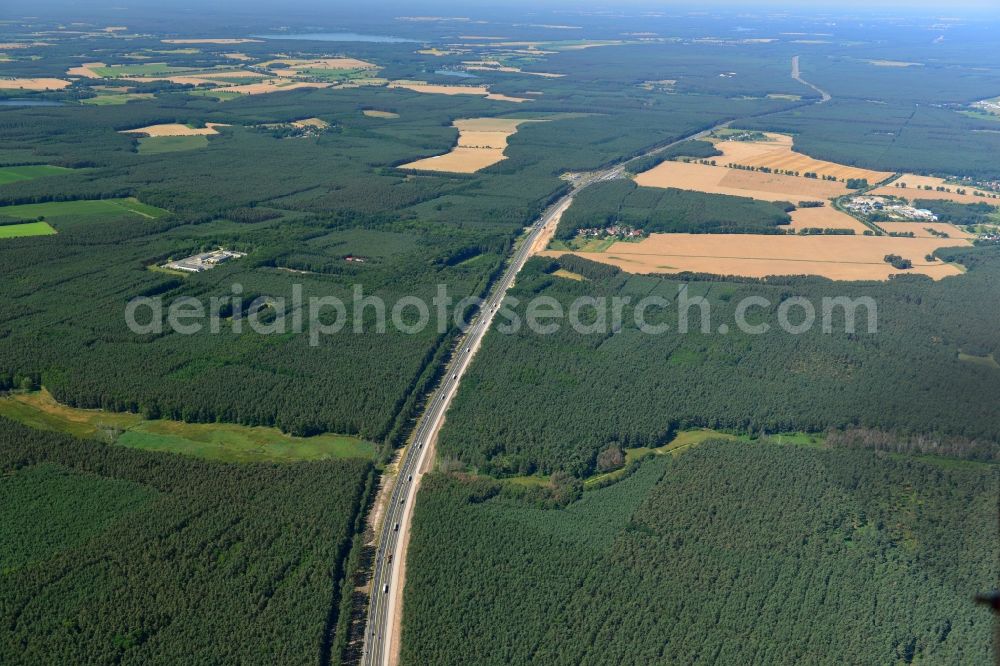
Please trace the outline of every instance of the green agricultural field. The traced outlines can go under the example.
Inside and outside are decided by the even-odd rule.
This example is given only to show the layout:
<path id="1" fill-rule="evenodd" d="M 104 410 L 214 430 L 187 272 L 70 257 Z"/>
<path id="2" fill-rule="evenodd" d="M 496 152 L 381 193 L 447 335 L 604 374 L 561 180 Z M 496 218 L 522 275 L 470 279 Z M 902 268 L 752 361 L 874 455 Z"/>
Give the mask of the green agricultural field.
<path id="1" fill-rule="evenodd" d="M 360 79 L 373 77 L 376 74 L 370 69 L 335 69 L 317 68 L 315 69 L 309 69 L 299 70 L 300 75 L 328 82 L 335 82 Z"/>
<path id="2" fill-rule="evenodd" d="M 566 240 L 553 240 L 547 249 L 561 251 L 593 252 L 599 253 L 605 251 L 613 245 L 618 239 L 611 238 L 607 239 L 587 238 L 574 238 Z"/>
<path id="3" fill-rule="evenodd" d="M 122 105 L 132 101 L 152 99 L 154 95 L 150 93 L 126 93 L 122 94 L 102 94 L 95 97 L 81 100 L 81 103 L 90 105 L 99 106 Z"/>
<path id="4" fill-rule="evenodd" d="M 232 92 L 221 89 L 201 89 L 189 91 L 189 94 L 195 96 L 214 98 L 219 101 L 227 101 L 235 99 L 248 97 L 247 95 L 236 92 Z"/>
<path id="5" fill-rule="evenodd" d="M 28 166 L 0 167 L 0 186 L 15 182 L 34 179 L 42 177 L 64 174 L 73 171 L 67 168 L 47 165 L 26 165 Z"/>
<path id="6" fill-rule="evenodd" d="M 191 150 L 207 147 L 209 142 L 207 136 L 201 135 L 186 136 L 145 137 L 138 139 L 138 153 L 144 155 L 158 154 Z"/>
<path id="7" fill-rule="evenodd" d="M 178 74 L 186 74 L 192 70 L 191 68 L 170 66 L 165 63 L 144 63 L 146 64 L 124 65 L 118 65 L 102 67 L 95 67 L 92 71 L 105 78 L 116 78 L 126 76 L 135 77 L 156 76 Z"/>
<path id="8" fill-rule="evenodd" d="M 18 393 L 0 399 L 0 415 L 37 429 L 61 432 L 78 437 L 93 438 L 136 449 L 178 453 L 204 459 L 228 462 L 285 462 L 321 460 L 337 458 L 357 458 L 370 459 L 374 454 L 374 445 L 355 437 L 327 434 L 310 437 L 295 437 L 287 435 L 274 428 L 241 426 L 229 424 L 199 424 L 165 420 L 148 420 L 137 414 L 77 409 L 57 403 L 46 390 L 32 393 Z"/>
<path id="9" fill-rule="evenodd" d="M 12 224 L 0 226 L 0 239 L 49 235 L 57 233 L 47 222 L 38 221 L 21 224 Z"/>
<path id="10" fill-rule="evenodd" d="M 52 222 L 56 227 L 102 221 L 111 218 L 129 218 L 156 219 L 169 212 L 143 203 L 134 198 L 113 198 L 106 199 L 53 202 L 7 206 L 0 207 L 0 216 L 28 220 L 44 218 L 45 222 Z"/>

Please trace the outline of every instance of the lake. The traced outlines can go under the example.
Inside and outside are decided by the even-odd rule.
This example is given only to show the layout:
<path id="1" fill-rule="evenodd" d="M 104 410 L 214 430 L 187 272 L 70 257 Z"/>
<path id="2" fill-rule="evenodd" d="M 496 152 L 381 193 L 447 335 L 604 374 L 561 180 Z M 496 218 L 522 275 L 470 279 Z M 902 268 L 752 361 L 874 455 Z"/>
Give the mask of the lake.
<path id="1" fill-rule="evenodd" d="M 19 99 L 0 99 L 0 106 L 29 107 L 46 107 L 63 106 L 64 102 L 49 100 Z"/>
<path id="2" fill-rule="evenodd" d="M 465 71 L 451 70 L 446 70 L 442 69 L 440 70 L 436 70 L 435 74 L 439 75 L 456 77 L 463 78 L 480 78 L 476 75 Z"/>
<path id="3" fill-rule="evenodd" d="M 298 33 L 280 34 L 252 35 L 252 37 L 263 39 L 284 40 L 299 40 L 341 42 L 402 43 L 419 43 L 415 40 L 385 35 L 376 35 L 347 32 L 335 32 L 333 33 Z"/>

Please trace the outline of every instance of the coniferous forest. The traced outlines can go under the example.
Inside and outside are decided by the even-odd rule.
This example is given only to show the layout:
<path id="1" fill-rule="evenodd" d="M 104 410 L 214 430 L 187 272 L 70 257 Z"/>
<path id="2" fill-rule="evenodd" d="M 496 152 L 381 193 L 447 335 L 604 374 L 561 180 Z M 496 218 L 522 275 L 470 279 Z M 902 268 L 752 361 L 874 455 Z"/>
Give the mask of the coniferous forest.
<path id="1" fill-rule="evenodd" d="M 470 3 L 218 7 L 181 0 L 133 5 L 7 0 L 0 28 L 0 664 L 358 664 L 366 643 L 390 637 L 372 593 L 402 596 L 401 663 L 412 666 L 518 664 L 986 664 L 998 657 L 991 614 L 973 598 L 1000 586 L 1000 240 L 1000 79 L 995 20 L 870 13 L 763 8 L 660 13 L 622 2 L 591 8 Z M 669 159 L 713 164 L 723 140 L 760 142 L 765 131 L 787 134 L 796 155 L 894 174 L 934 177 L 979 198 L 931 199 L 945 187 L 909 188 L 916 205 L 963 229 L 883 236 L 867 216 L 855 239 L 788 236 L 794 178 L 777 165 L 759 166 L 716 186 L 678 178 L 673 187 L 638 187 L 632 177 Z M 913 257 L 894 244 L 879 252 L 910 273 L 879 281 L 677 273 L 664 246 L 661 274 L 637 275 L 583 257 L 598 246 L 655 234 L 729 234 L 700 241 L 776 243 L 854 240 L 928 245 Z M 452 310 L 409 333 L 391 321 L 397 303 L 483 296 L 514 284 L 463 375 L 448 365 L 463 339 Z M 139 319 L 167 324 L 136 331 L 125 312 L 133 301 L 221 303 L 215 323 L 186 333 L 152 308 Z M 572 193 L 547 254 L 531 257 L 516 276 L 504 274 L 546 211 Z M 546 334 L 523 325 L 537 297 L 574 314 Z M 843 170 L 852 194 L 798 204 L 823 207 L 843 224 L 851 198 L 877 182 Z M 407 447 L 432 394 L 447 411 L 436 437 Z M 414 168 L 477 151 L 496 161 L 457 171 Z M 234 253 L 210 270 L 184 272 L 176 261 L 222 248 Z M 780 329 L 788 304 L 799 322 L 806 302 L 817 322 L 799 334 Z M 345 302 L 308 322 L 308 303 L 325 296 Z M 823 248 L 798 261 L 853 263 Z"/>
<path id="2" fill-rule="evenodd" d="M 5 529 L 0 534 L 0 615 L 5 630 L 0 634 L 0 663 L 189 663 L 194 654 L 200 663 L 315 663 L 317 656 L 343 647 L 335 633 L 342 581 L 359 513 L 372 480 L 372 464 L 362 460 L 310 462 L 289 465 L 209 463 L 172 454 L 150 453 L 39 431 L 0 418 L 0 515 Z"/>
<path id="3" fill-rule="evenodd" d="M 826 450 L 763 442 L 708 442 L 677 456 L 646 461 L 632 476 L 607 488 L 589 492 L 565 509 L 544 509 L 498 482 L 439 475 L 429 477 L 416 512 L 404 621 L 404 664 L 564 664 L 737 663 L 746 664 L 923 663 L 990 664 L 992 617 L 971 598 L 997 580 L 1000 547 L 995 537 L 998 472 L 993 465 L 937 465 L 865 451 Z"/>
<path id="4" fill-rule="evenodd" d="M 595 472 L 598 454 L 612 444 L 628 448 L 665 445 L 679 428 L 703 427 L 748 432 L 824 431 L 863 427 L 892 432 L 901 437 L 924 433 L 943 445 L 957 439 L 978 458 L 997 461 L 1000 413 L 986 397 L 1000 391 L 1000 374 L 994 367 L 970 362 L 970 357 L 987 358 L 998 350 L 1000 254 L 996 247 L 941 251 L 944 258 L 960 260 L 970 267 L 963 279 L 935 282 L 920 276 L 905 276 L 885 282 L 842 283 L 816 278 L 723 279 L 715 276 L 636 276 L 574 256 L 530 262 L 511 294 L 521 304 L 508 310 L 524 322 L 526 302 L 534 295 L 551 296 L 567 311 L 575 298 L 631 298 L 616 329 L 606 309 L 606 325 L 578 333 L 566 322 L 551 335 L 538 335 L 525 326 L 512 335 L 492 331 L 454 404 L 439 445 L 440 454 L 496 475 L 566 472 L 583 477 Z M 866 308 L 855 310 L 855 333 L 847 332 L 844 309 L 830 308 L 830 333 L 822 329 L 823 298 L 874 298 L 878 327 L 870 333 Z M 817 324 L 798 336 L 781 330 L 777 312 L 785 300 L 804 297 L 814 307 Z M 764 298 L 770 304 L 749 310 L 747 324 L 769 326 L 769 334 L 744 333 L 736 324 L 735 307 L 748 296 Z M 635 306 L 651 295 L 665 299 L 666 307 L 650 307 L 644 312 L 647 323 L 669 327 L 660 334 L 641 333 L 635 319 Z M 587 280 L 569 280 L 554 274 L 563 265 Z M 583 324 L 598 322 L 595 307 L 580 310 Z M 681 312 L 687 312 L 687 333 L 679 334 Z"/>

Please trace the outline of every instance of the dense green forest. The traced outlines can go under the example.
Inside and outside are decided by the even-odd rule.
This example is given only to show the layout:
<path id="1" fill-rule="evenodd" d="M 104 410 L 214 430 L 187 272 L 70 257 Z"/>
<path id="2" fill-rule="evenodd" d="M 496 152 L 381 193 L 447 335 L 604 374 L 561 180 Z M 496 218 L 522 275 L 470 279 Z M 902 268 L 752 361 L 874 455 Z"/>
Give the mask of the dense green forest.
<path id="1" fill-rule="evenodd" d="M 0 186 L 0 217 L 5 205 L 132 197 L 161 210 L 156 220 L 138 216 L 91 218 L 46 216 L 59 235 L 0 243 L 1 299 L 0 387 L 45 384 L 59 400 L 75 406 L 135 411 L 178 419 L 272 425 L 297 434 L 331 431 L 358 435 L 390 445 L 399 442 L 456 331 L 428 330 L 418 334 L 354 335 L 352 311 L 345 332 L 309 347 L 306 335 L 207 334 L 134 336 L 124 325 L 124 305 L 135 296 L 226 298 L 235 284 L 242 286 L 244 306 L 259 296 L 290 299 L 293 283 L 302 285 L 303 298 L 332 295 L 349 302 L 355 285 L 393 305 L 402 295 L 428 298 L 444 283 L 455 300 L 484 292 L 517 235 L 565 185 L 557 176 L 568 169 L 588 169 L 628 157 L 728 118 L 787 108 L 788 101 L 753 99 L 720 102 L 707 96 L 665 97 L 642 91 L 626 100 L 600 85 L 547 90 L 545 103 L 516 113 L 552 120 L 526 126 L 509 141 L 508 159 L 478 175 L 405 174 L 393 166 L 449 150 L 457 138 L 452 119 L 510 114 L 512 105 L 471 96 L 448 97 L 382 88 L 299 91 L 219 102 L 175 89 L 159 90 L 157 98 L 104 107 L 0 108 L 0 164 L 56 164 L 76 170 Z M 230 124 L 201 149 L 140 155 L 136 139 L 118 131 L 163 122 Z M 249 257 L 203 274 L 181 277 L 147 269 L 165 261 L 219 245 L 249 252 Z M 328 133 L 306 139 L 284 139 L 253 129 L 263 123 L 285 122 L 315 116 L 332 124 Z M 405 59 L 396 45 L 379 55 L 366 45 L 356 53 L 392 68 Z M 171 65 L 204 66 L 222 57 L 203 53 L 166 58 Z M 360 112 L 370 108 L 398 111 L 400 118 L 370 118 Z M 49 54 L 55 63 L 74 61 L 61 48 Z M 343 260 L 349 255 L 365 258 L 364 265 Z"/>
<path id="2" fill-rule="evenodd" d="M 391 305 L 405 295 L 429 301 L 442 284 L 454 300 L 486 293 L 529 223 L 571 186 L 562 176 L 623 163 L 633 173 L 677 157 L 713 159 L 712 144 L 682 139 L 720 124 L 794 133 L 797 149 L 816 157 L 885 170 L 998 179 L 998 120 L 970 112 L 971 101 L 1000 95 L 994 22 L 940 24 L 745 12 L 728 19 L 709 13 L 552 12 L 540 5 L 530 19 L 506 6 L 468 8 L 475 18 L 402 16 L 394 5 L 332 15 L 308 9 L 182 12 L 130 7 L 125 31 L 120 10 L 95 9 L 85 22 L 42 4 L 0 20 L 0 77 L 72 77 L 61 92 L 0 91 L 0 227 L 35 219 L 55 235 L 0 239 L 0 389 L 46 387 L 61 403 L 186 421 L 273 425 L 293 434 L 345 433 L 376 442 L 381 464 L 403 443 L 455 342 L 456 326 L 377 333 L 371 309 L 313 345 L 307 332 L 260 335 L 241 325 L 256 297 L 374 296 Z M 438 446 L 443 472 L 428 476 L 418 502 L 405 593 L 403 660 L 409 664 L 814 663 L 984 663 L 991 657 L 989 616 L 970 597 L 996 584 L 1000 369 L 1000 246 L 936 252 L 969 272 L 937 282 L 916 275 L 860 284 L 799 277 L 755 280 L 703 275 L 635 276 L 576 257 L 530 261 L 511 292 L 521 317 L 530 298 L 629 297 L 622 324 L 599 333 L 490 332 L 450 409 Z M 0 663 L 336 663 L 356 657 L 364 599 L 364 522 L 380 469 L 363 460 L 235 465 L 120 448 L 0 421 Z M 669 189 L 641 188 L 626 181 L 596 184 L 579 194 L 557 230 L 563 240 L 582 228 L 620 222 L 651 232 L 777 232 L 789 221 L 787 205 Z M 358 57 L 379 67 L 374 84 L 243 96 L 175 82 L 74 77 L 66 71 L 89 61 L 134 68 L 254 67 L 279 58 Z M 832 333 L 747 335 L 733 325 L 737 305 L 748 295 L 770 299 L 750 319 L 774 325 L 780 303 L 846 296 L 877 301 L 879 333 L 845 333 L 838 313 Z M 533 118 L 509 138 L 504 160 L 472 174 L 418 173 L 396 167 L 455 147 L 457 118 Z M 136 296 L 241 299 L 224 307 L 221 332 L 135 334 L 125 326 L 125 305 Z M 681 429 L 704 426 L 744 434 L 740 443 L 715 442 L 637 462 L 635 447 L 664 445 Z M 199 275 L 170 272 L 164 262 L 221 246 L 248 254 Z M 163 142 L 122 132 L 157 123 L 220 124 L 218 134 Z M 473 94 L 437 95 L 384 86 L 396 79 L 479 86 L 529 102 Z M 676 334 L 678 302 L 701 296 L 712 306 L 710 331 Z M 640 333 L 633 319 L 635 301 L 661 295 L 671 306 L 646 318 L 672 327 L 665 336 Z M 293 33 L 350 29 L 412 41 L 317 41 Z M 286 35 L 232 44 L 171 44 L 164 38 L 271 34 L 279 24 Z M 825 448 L 779 446 L 759 434 L 822 431 Z M 789 74 L 796 55 L 805 78 L 833 94 L 829 103 Z M 981 209 L 933 204 L 943 216 L 980 220 Z M 307 117 L 325 121 L 323 132 L 274 129 Z M 500 68 L 468 70 L 478 60 Z"/>
<path id="3" fill-rule="evenodd" d="M 709 442 L 677 456 L 647 460 L 631 478 L 590 493 L 566 509 L 540 509 L 497 481 L 436 474 L 425 480 L 416 509 L 405 597 L 403 664 L 600 664 L 701 663 L 782 664 L 990 663 L 992 620 L 989 610 L 972 602 L 975 594 L 993 586 L 1000 572 L 995 527 L 1000 476 L 993 465 L 935 465 L 866 452 L 815 449 L 761 442 Z"/>
<path id="4" fill-rule="evenodd" d="M 373 479 L 368 461 L 348 460 L 290 464 L 216 464 L 169 454 L 154 454 L 33 430 L 0 418 L 0 567 L 0 616 L 6 629 L 0 642 L 0 661 L 7 663 L 180 663 L 197 654 L 200 662 L 312 663 L 333 645 L 339 587 L 363 496 Z"/>
<path id="5" fill-rule="evenodd" d="M 913 203 L 916 207 L 931 210 L 939 219 L 959 225 L 976 225 L 986 223 L 995 223 L 997 219 L 997 207 L 984 202 L 969 204 L 964 204 L 938 199 L 916 199 Z"/>
<path id="6" fill-rule="evenodd" d="M 630 179 L 597 184 L 585 190 L 575 197 L 573 205 L 562 215 L 555 237 L 567 240 L 573 238 L 579 229 L 623 224 L 652 233 L 782 233 L 781 225 L 788 225 L 791 219 L 787 213 L 792 207 L 791 203 L 783 205 L 746 198 L 702 193 L 685 190 L 639 187 Z"/>
<path id="7" fill-rule="evenodd" d="M 951 175 L 991 180 L 1000 179 L 1000 165 L 993 156 L 1000 148 L 1000 135 L 996 121 L 969 117 L 953 109 L 917 104 L 889 104 L 874 100 L 843 100 L 836 97 L 832 102 L 737 123 L 740 128 L 795 134 L 795 149 L 813 157 L 850 165 L 886 171 L 904 171 L 922 174 Z"/>
<path id="8" fill-rule="evenodd" d="M 1000 391 L 1000 372 L 993 366 L 962 361 L 959 353 L 983 357 L 1000 352 L 996 334 L 1000 304 L 1000 248 L 938 250 L 939 257 L 968 265 L 968 274 L 935 282 L 918 275 L 881 282 L 842 283 L 816 278 L 727 279 L 715 276 L 656 277 L 631 275 L 577 258 L 563 260 L 569 269 L 588 278 L 584 283 L 551 275 L 559 263 L 537 259 L 528 264 L 510 295 L 521 301 L 509 311 L 523 320 L 528 299 L 541 295 L 555 298 L 565 309 L 579 296 L 632 298 L 623 309 L 621 328 L 597 327 L 599 332 L 577 332 L 565 321 L 557 333 L 542 336 L 524 326 L 515 334 L 490 331 L 452 406 L 438 446 L 442 456 L 456 458 L 492 474 L 518 474 L 564 470 L 581 477 L 594 471 L 598 454 L 612 444 L 630 447 L 665 444 L 677 428 L 700 426 L 750 432 L 816 431 L 853 426 L 996 442 L 1000 436 L 1000 414 L 985 397 Z M 842 308 L 832 310 L 831 333 L 822 332 L 822 298 L 874 298 L 878 330 L 869 333 L 865 308 L 858 309 L 855 333 L 846 332 Z M 779 304 L 794 297 L 804 297 L 815 307 L 816 323 L 807 332 L 793 336 L 778 327 Z M 743 334 L 734 324 L 737 305 L 748 296 L 766 297 L 770 305 L 750 308 L 747 323 L 772 326 L 764 335 Z M 669 306 L 648 308 L 646 321 L 671 327 L 659 335 L 639 332 L 633 307 L 647 295 L 665 298 Z M 708 333 L 702 333 L 702 307 L 688 306 L 688 333 L 678 333 L 679 287 L 684 285 L 688 302 L 703 296 L 708 302 Z M 593 307 L 583 308 L 583 323 L 596 321 Z M 801 313 L 788 319 L 798 325 Z"/>
<path id="9" fill-rule="evenodd" d="M 707 159 L 723 154 L 711 142 L 698 139 L 684 141 L 660 151 L 653 155 L 638 158 L 628 163 L 629 172 L 635 174 L 642 173 L 653 168 L 664 161 L 680 158 Z"/>

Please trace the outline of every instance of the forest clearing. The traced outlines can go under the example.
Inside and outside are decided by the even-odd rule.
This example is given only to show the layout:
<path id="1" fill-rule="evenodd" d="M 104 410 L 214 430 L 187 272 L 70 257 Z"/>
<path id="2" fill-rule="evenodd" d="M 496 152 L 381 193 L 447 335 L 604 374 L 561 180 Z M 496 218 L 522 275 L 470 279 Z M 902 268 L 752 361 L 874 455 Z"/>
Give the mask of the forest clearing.
<path id="1" fill-rule="evenodd" d="M 386 119 L 391 119 L 398 118 L 399 114 L 392 112 L 374 109 L 365 109 L 361 111 L 363 115 L 368 117 Z"/>
<path id="2" fill-rule="evenodd" d="M 539 120 L 492 118 L 455 119 L 452 124 L 459 132 L 458 142 L 448 153 L 419 160 L 399 166 L 400 168 L 427 171 L 440 171 L 458 173 L 473 173 L 506 159 L 504 154 L 508 138 L 516 132 L 521 124 L 529 122 L 544 122 Z"/>
<path id="3" fill-rule="evenodd" d="M 217 127 L 225 127 L 229 125 L 218 123 L 206 123 L 204 128 L 195 128 L 179 123 L 167 123 L 138 128 L 130 130 L 124 130 L 119 133 L 134 134 L 141 134 L 150 137 L 196 136 L 201 135 L 211 135 L 218 134 Z"/>
<path id="4" fill-rule="evenodd" d="M 38 429 L 63 433 L 77 437 L 110 441 L 130 448 L 178 453 L 208 460 L 228 462 L 286 462 L 350 457 L 370 458 L 375 450 L 372 444 L 358 438 L 344 435 L 324 434 L 308 437 L 293 437 L 273 427 L 253 427 L 231 424 L 201 424 L 159 419 L 146 419 L 140 414 L 108 412 L 103 410 L 74 408 L 57 402 L 47 390 L 35 392 L 10 394 L 0 399 L 0 415 Z"/>
<path id="5" fill-rule="evenodd" d="M 491 93 L 486 85 L 474 86 L 467 86 L 440 84 L 431 84 L 419 81 L 396 80 L 389 83 L 388 88 L 404 88 L 418 93 L 446 95 L 481 95 L 488 99 L 498 101 L 506 101 L 518 103 L 532 101 L 528 98 L 522 98 L 509 96 L 497 93 Z"/>

